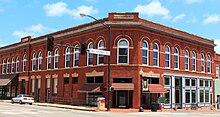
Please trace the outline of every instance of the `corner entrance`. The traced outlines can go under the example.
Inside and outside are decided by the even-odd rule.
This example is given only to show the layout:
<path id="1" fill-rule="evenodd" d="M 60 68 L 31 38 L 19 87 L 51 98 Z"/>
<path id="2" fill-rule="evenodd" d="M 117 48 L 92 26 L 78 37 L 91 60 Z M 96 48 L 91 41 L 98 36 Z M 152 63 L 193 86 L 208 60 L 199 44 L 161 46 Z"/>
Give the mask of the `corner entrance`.
<path id="1" fill-rule="evenodd" d="M 122 108 L 132 108 L 133 93 L 133 91 L 128 91 L 130 90 L 125 91 L 121 90 L 116 90 L 114 91 L 113 92 L 113 107 Z"/>

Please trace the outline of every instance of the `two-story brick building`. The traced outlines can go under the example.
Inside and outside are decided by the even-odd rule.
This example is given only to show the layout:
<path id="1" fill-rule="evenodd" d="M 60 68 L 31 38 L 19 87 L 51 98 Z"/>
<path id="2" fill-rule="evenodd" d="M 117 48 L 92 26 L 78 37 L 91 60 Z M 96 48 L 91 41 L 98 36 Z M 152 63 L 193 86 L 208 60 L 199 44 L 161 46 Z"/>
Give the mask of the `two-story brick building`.
<path id="1" fill-rule="evenodd" d="M 215 60 L 214 41 L 194 35 L 149 21 L 138 17 L 138 13 L 109 13 L 109 17 L 98 20 L 111 26 L 110 41 L 111 61 L 110 85 L 115 89 L 111 91 L 111 100 L 110 102 L 112 107 L 122 107 L 139 108 L 141 104 L 146 109 L 162 95 L 166 98 L 165 108 L 189 108 L 193 106 L 204 108 L 208 108 L 213 104 L 214 95 L 212 82 L 215 77 Z M 55 40 L 55 44 L 62 44 L 79 47 L 82 41 L 87 44 L 88 49 L 107 49 L 107 40 L 108 34 L 107 29 L 101 24 L 97 22 L 92 22 L 64 30 L 34 38 L 28 37 L 22 38 L 20 42 L 0 48 L 1 74 L 0 79 L 13 77 L 7 81 L 9 82 L 17 78 L 18 86 L 7 83 L 0 85 L 2 92 L 2 97 L 9 97 L 19 93 L 33 94 L 37 101 L 43 102 L 47 101 L 54 102 L 64 102 L 74 104 L 94 104 L 97 97 L 107 97 L 106 86 L 107 88 L 107 56 L 99 55 L 89 53 L 81 56 L 79 50 L 66 47 L 55 46 L 52 52 L 47 52 L 46 41 L 48 35 L 54 36 Z"/>

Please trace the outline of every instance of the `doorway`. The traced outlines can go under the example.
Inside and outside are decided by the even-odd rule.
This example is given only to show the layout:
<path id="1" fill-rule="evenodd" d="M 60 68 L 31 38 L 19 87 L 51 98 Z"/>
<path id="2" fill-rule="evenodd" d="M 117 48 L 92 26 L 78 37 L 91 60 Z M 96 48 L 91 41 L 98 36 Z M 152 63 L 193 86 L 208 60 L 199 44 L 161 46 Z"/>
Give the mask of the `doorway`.
<path id="1" fill-rule="evenodd" d="M 115 90 L 113 93 L 113 105 L 114 107 L 123 108 L 131 108 L 132 106 L 133 95 L 133 91 L 125 90 Z"/>

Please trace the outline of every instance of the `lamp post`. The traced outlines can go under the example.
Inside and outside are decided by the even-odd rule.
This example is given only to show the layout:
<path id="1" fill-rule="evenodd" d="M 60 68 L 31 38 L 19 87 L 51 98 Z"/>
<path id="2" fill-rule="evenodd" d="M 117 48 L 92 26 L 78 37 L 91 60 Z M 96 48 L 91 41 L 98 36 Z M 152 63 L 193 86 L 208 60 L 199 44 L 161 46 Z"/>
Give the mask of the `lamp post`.
<path id="1" fill-rule="evenodd" d="M 108 95 L 107 102 L 107 111 L 110 111 L 110 56 L 108 56 L 108 61 L 107 59 L 108 63 L 107 78 L 107 97 Z M 81 17 L 85 17 L 85 16 L 89 17 L 93 19 L 99 23 L 101 24 L 108 29 L 108 35 L 107 46 L 107 50 L 110 51 L 110 25 L 104 24 L 106 23 L 101 22 L 94 17 L 92 16 L 81 13 L 80 14 Z"/>

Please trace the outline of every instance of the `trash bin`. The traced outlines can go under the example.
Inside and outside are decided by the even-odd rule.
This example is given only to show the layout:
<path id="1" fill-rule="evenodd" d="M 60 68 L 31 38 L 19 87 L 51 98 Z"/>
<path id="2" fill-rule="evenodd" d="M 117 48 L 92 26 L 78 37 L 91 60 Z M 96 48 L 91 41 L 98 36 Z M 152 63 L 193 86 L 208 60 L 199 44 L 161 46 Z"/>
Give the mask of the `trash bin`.
<path id="1" fill-rule="evenodd" d="M 98 97 L 97 100 L 97 110 L 105 110 L 105 98 L 103 97 Z"/>
<path id="2" fill-rule="evenodd" d="M 152 102 L 151 105 L 151 111 L 153 112 L 157 112 L 158 107 L 156 102 Z"/>

